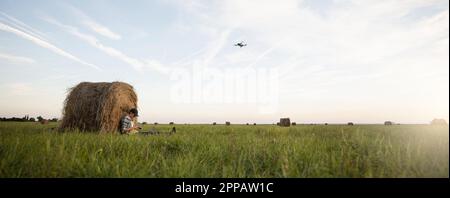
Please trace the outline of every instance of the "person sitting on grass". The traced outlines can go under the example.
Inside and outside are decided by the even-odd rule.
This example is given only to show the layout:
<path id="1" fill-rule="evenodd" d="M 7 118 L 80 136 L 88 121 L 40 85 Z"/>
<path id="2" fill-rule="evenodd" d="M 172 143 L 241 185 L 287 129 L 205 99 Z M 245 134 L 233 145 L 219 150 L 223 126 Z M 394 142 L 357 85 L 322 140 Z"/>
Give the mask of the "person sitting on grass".
<path id="1" fill-rule="evenodd" d="M 134 134 L 138 133 L 144 135 L 158 135 L 161 133 L 154 128 L 147 131 L 137 131 L 143 129 L 137 125 L 138 110 L 135 108 L 133 108 L 128 111 L 128 114 L 123 117 L 122 118 L 120 122 L 120 132 L 123 134 Z M 171 135 L 176 133 L 176 127 L 171 127 L 173 128 L 169 131 L 168 135 Z"/>
<path id="2" fill-rule="evenodd" d="M 135 122 L 138 116 L 138 110 L 135 108 L 133 108 L 129 110 L 128 114 L 123 117 L 120 122 L 120 132 L 123 134 L 134 134 L 139 132 L 138 130 L 142 128 L 138 126 L 137 126 Z"/>

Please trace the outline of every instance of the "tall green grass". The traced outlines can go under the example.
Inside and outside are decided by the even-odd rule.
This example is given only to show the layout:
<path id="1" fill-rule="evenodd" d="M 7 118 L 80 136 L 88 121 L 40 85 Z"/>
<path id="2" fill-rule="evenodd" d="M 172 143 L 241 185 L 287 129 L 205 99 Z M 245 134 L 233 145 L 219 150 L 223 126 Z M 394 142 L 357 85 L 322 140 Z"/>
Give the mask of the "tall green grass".
<path id="1" fill-rule="evenodd" d="M 153 136 L 86 133 L 74 132 L 59 133 L 51 130 L 56 124 L 44 125 L 28 123 L 0 122 L 0 177 L 449 177 L 449 126 L 413 125 L 396 125 L 392 126 L 374 125 L 357 125 L 353 126 L 337 125 L 320 126 L 316 125 L 300 125 L 288 127 L 280 127 L 272 125 L 247 126 L 243 125 L 177 125 L 177 134 L 169 136 L 165 135 Z M 160 131 L 167 131 L 172 127 L 168 125 L 159 125 L 155 127 Z M 154 126 L 148 125 L 143 128 L 147 129 Z"/>

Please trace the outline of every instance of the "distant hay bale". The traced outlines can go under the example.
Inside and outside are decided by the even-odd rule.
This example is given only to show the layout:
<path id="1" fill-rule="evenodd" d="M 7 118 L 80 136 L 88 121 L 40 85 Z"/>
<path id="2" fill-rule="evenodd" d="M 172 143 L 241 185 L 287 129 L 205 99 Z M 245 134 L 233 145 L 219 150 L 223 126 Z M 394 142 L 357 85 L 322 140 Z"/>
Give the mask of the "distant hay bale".
<path id="1" fill-rule="evenodd" d="M 228 127 L 231 123 L 227 121 L 227 122 L 225 123 Z"/>
<path id="2" fill-rule="evenodd" d="M 246 123 L 246 125 L 249 125 L 249 123 Z"/>
<path id="3" fill-rule="evenodd" d="M 174 125 L 174 122 L 169 122 L 169 125 Z"/>
<path id="4" fill-rule="evenodd" d="M 216 125 L 216 122 L 213 122 L 212 125 Z"/>
<path id="5" fill-rule="evenodd" d="M 352 122 L 348 122 L 347 125 L 352 126 L 355 124 Z"/>
<path id="6" fill-rule="evenodd" d="M 290 123 L 294 126 L 296 126 L 296 122 L 294 122 Z"/>
<path id="7" fill-rule="evenodd" d="M 137 96 L 132 86 L 126 83 L 120 82 L 100 82 L 96 83 L 88 82 L 83 82 L 70 89 L 64 105 L 62 121 L 59 130 L 76 129 L 83 131 L 114 132 L 119 129 L 120 119 L 132 108 L 137 108 Z"/>
<path id="8" fill-rule="evenodd" d="M 328 123 L 326 123 L 323 125 L 328 125 Z"/>
<path id="9" fill-rule="evenodd" d="M 280 122 L 277 122 L 276 125 L 279 126 L 280 126 Z"/>
<path id="10" fill-rule="evenodd" d="M 158 122 L 155 122 L 154 125 L 158 125 Z"/>
<path id="11" fill-rule="evenodd" d="M 280 118 L 280 126 L 287 127 L 289 127 L 291 125 L 290 120 L 289 118 Z"/>
<path id="12" fill-rule="evenodd" d="M 434 119 L 429 123 L 432 125 L 448 125 L 445 119 Z"/>
<path id="13" fill-rule="evenodd" d="M 256 123 L 253 123 L 253 125 L 256 125 Z"/>
<path id="14" fill-rule="evenodd" d="M 391 121 L 386 121 L 385 120 L 384 125 L 393 125 L 393 122 Z"/>

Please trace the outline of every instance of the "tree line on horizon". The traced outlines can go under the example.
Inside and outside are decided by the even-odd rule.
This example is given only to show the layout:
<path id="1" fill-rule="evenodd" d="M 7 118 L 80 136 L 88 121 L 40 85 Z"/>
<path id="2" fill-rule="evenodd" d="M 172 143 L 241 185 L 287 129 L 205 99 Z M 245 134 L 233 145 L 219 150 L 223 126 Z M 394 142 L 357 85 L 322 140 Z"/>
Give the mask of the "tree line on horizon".
<path id="1" fill-rule="evenodd" d="M 6 117 L 2 117 L 1 116 L 0 121 L 8 121 L 25 122 L 37 122 L 35 121 L 41 122 L 45 120 L 49 121 L 50 122 L 57 122 L 58 120 L 58 118 L 45 119 L 45 118 L 41 116 L 37 116 L 36 118 L 32 117 L 30 117 L 27 115 L 25 115 L 25 116 L 21 118 L 19 117 L 12 117 L 8 118 Z"/>

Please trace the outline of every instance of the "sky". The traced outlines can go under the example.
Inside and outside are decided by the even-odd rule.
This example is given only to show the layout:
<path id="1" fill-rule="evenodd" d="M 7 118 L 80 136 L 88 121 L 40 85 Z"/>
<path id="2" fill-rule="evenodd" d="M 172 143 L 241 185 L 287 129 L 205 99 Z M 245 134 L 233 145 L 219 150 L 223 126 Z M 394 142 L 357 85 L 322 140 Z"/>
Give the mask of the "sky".
<path id="1" fill-rule="evenodd" d="M 73 1 L 49 0 L 36 1 L 14 0 L 0 0 L 0 117 L 43 116 L 49 118 L 62 116 L 63 103 L 69 89 L 81 82 L 103 82 L 122 81 L 132 85 L 138 95 L 139 120 L 148 122 L 205 123 L 230 121 L 234 123 L 274 123 L 281 117 L 288 117 L 299 123 L 380 123 L 389 120 L 400 123 L 428 123 L 434 118 L 449 119 L 449 2 L 445 0 L 228 0 L 156 0 L 152 1 L 86 0 Z M 242 41 L 248 45 L 241 48 L 233 45 Z"/>

